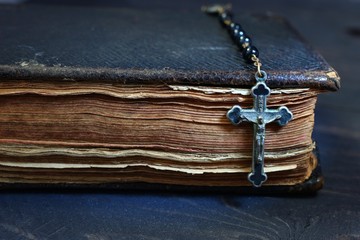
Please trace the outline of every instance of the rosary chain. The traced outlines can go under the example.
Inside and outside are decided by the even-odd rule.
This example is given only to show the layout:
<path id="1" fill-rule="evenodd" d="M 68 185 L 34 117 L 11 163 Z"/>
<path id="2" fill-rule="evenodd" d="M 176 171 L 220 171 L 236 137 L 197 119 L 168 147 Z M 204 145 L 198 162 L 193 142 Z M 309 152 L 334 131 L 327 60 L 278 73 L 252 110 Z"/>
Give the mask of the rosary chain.
<path id="1" fill-rule="evenodd" d="M 259 52 L 257 48 L 252 45 L 252 41 L 248 35 L 244 31 L 240 24 L 234 22 L 232 13 L 230 11 L 232 5 L 224 5 L 226 6 L 218 5 L 211 6 L 202 6 L 202 11 L 212 15 L 218 16 L 220 21 L 221 25 L 228 30 L 233 40 L 242 52 L 243 58 L 249 63 L 253 64 L 257 69 L 257 76 L 263 77 L 263 72 L 261 69 L 262 64 L 259 58 Z"/>

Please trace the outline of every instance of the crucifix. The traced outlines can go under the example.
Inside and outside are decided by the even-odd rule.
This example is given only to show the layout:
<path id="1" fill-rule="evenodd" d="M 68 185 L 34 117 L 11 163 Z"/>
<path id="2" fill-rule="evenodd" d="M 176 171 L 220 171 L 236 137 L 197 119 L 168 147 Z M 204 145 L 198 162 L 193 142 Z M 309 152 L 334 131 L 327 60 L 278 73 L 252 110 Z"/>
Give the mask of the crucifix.
<path id="1" fill-rule="evenodd" d="M 270 89 L 265 82 L 267 78 L 266 72 L 261 70 L 262 65 L 259 58 L 259 51 L 252 43 L 252 41 L 243 29 L 241 25 L 233 21 L 233 15 L 229 10 L 229 6 L 213 5 L 214 6 L 203 7 L 202 10 L 212 15 L 218 15 L 221 25 L 227 29 L 235 43 L 239 48 L 245 61 L 246 62 L 257 67 L 255 78 L 257 82 L 255 86 L 251 88 L 251 93 L 254 99 L 253 108 L 251 109 L 243 109 L 237 105 L 233 106 L 227 113 L 227 118 L 235 125 L 237 125 L 244 121 L 253 123 L 253 136 L 252 165 L 252 169 L 248 176 L 248 180 L 256 187 L 260 187 L 267 179 L 267 175 L 264 171 L 264 156 L 265 134 L 265 128 L 266 124 L 276 121 L 280 126 L 284 126 L 294 117 L 287 107 L 281 106 L 277 109 L 267 109 L 266 105 L 268 96 L 270 95 Z"/>
<path id="2" fill-rule="evenodd" d="M 265 128 L 266 124 L 275 121 L 281 126 L 285 125 L 294 117 L 287 107 L 281 106 L 277 109 L 268 109 L 266 106 L 267 98 L 270 94 L 270 88 L 266 85 L 265 81 L 267 77 L 265 71 L 261 71 L 255 75 L 257 82 L 255 86 L 251 88 L 251 93 L 254 99 L 253 108 L 251 109 L 243 109 L 237 105 L 233 106 L 227 113 L 228 119 L 235 125 L 237 125 L 244 121 L 253 123 L 253 139 L 252 162 L 252 169 L 248 176 L 248 180 L 256 187 L 260 187 L 267 179 L 267 175 L 264 171 L 264 156 L 265 134 Z"/>

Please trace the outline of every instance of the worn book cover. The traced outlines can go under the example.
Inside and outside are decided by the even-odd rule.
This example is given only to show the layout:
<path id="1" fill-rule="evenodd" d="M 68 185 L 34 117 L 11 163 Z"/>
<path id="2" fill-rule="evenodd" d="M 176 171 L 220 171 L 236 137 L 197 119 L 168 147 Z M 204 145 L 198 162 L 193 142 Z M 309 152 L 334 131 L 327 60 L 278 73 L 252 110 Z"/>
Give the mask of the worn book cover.
<path id="1" fill-rule="evenodd" d="M 249 91 L 255 82 L 253 67 L 245 63 L 239 51 L 217 20 L 201 12 L 116 8 L 26 5 L 19 7 L 0 6 L 0 182 L 2 187 L 63 186 L 121 187 L 142 185 L 159 187 L 166 186 L 197 188 L 226 188 L 254 191 L 246 178 L 251 169 L 253 133 L 251 122 L 235 126 L 226 117 L 227 111 L 237 104 L 250 109 L 254 101 Z M 268 74 L 267 84 L 272 90 L 267 104 L 270 109 L 285 105 L 293 112 L 293 120 L 283 127 L 273 124 L 267 125 L 265 144 L 265 169 L 268 179 L 258 192 L 275 191 L 316 191 L 322 184 L 318 158 L 315 152 L 316 144 L 312 136 L 317 95 L 327 91 L 336 91 L 339 87 L 339 76 L 289 25 L 283 18 L 269 14 L 236 13 L 237 18 L 249 32 L 261 53 L 262 63 Z"/>

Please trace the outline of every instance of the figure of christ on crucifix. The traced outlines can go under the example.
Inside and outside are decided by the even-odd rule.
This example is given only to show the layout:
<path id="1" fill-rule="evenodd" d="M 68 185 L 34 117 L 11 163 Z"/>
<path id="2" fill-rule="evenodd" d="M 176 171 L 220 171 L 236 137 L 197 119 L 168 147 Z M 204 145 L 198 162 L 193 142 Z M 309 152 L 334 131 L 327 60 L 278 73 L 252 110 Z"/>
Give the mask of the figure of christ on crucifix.
<path id="1" fill-rule="evenodd" d="M 256 187 L 260 187 L 267 179 L 267 175 L 264 171 L 264 156 L 265 134 L 265 128 L 266 124 L 275 121 L 281 126 L 285 125 L 294 117 L 287 107 L 282 106 L 277 109 L 267 109 L 266 104 L 267 98 L 270 94 L 270 90 L 265 83 L 265 78 L 259 80 L 257 77 L 258 83 L 250 90 L 254 98 L 254 104 L 252 109 L 243 109 L 237 105 L 234 106 L 228 111 L 227 116 L 230 121 L 235 125 L 237 125 L 244 121 L 253 123 L 254 134 L 253 139 L 252 166 L 252 170 L 247 179 Z"/>

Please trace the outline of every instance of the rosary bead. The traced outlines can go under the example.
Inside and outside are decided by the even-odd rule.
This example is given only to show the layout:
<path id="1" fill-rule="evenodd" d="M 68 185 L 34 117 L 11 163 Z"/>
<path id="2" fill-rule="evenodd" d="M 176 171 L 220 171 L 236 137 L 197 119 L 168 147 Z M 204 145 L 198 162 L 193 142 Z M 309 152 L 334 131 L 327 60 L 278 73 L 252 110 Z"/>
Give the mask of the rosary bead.
<path id="1" fill-rule="evenodd" d="M 240 36 L 238 43 L 240 49 L 244 49 L 251 45 L 252 41 L 251 41 L 250 37 L 249 37 L 245 35 L 241 37 Z"/>
<path id="2" fill-rule="evenodd" d="M 231 35 L 233 35 L 234 31 L 237 30 L 237 31 L 241 29 L 241 25 L 237 23 L 231 22 L 232 23 L 228 26 L 228 30 Z"/>
<path id="3" fill-rule="evenodd" d="M 242 42 L 243 44 L 245 37 L 246 39 L 246 35 L 244 31 L 243 34 L 238 36 L 235 41 L 235 42 L 238 46 L 240 49 L 241 50 L 243 50 L 242 46 Z"/>
<path id="4" fill-rule="evenodd" d="M 243 58 L 248 62 L 253 62 L 251 58 L 252 58 L 252 55 L 256 55 L 254 56 L 259 57 L 259 52 L 257 48 L 253 46 L 249 46 L 243 50 L 242 55 L 243 53 Z"/>
<path id="5" fill-rule="evenodd" d="M 225 27 L 230 25 L 232 21 L 232 14 L 228 12 L 224 11 L 226 12 L 224 12 L 220 14 L 219 15 L 219 20 L 222 26 Z"/>
<path id="6" fill-rule="evenodd" d="M 243 31 L 240 27 L 240 29 L 235 29 L 233 33 L 233 35 L 231 35 L 235 43 L 238 43 L 242 37 L 243 38 L 245 35 L 244 29 Z"/>

